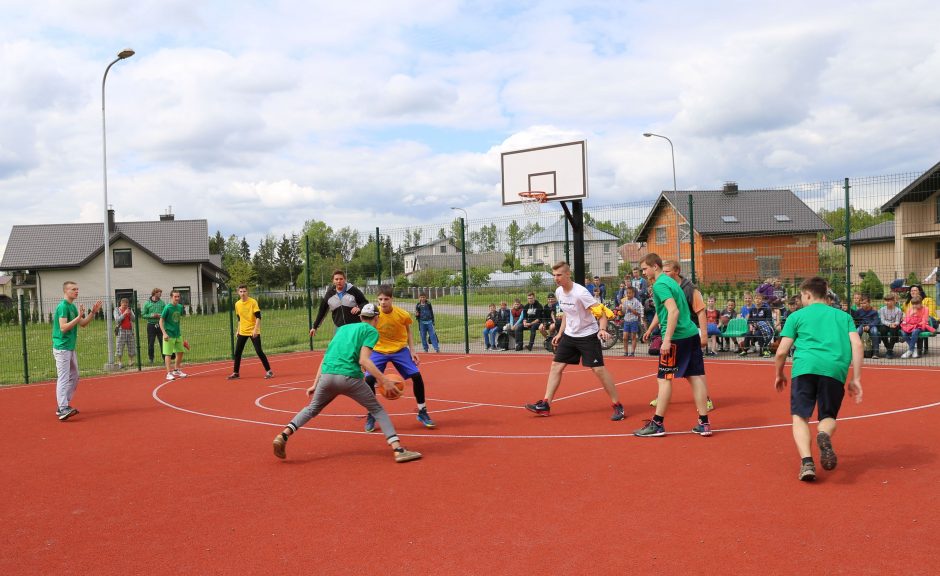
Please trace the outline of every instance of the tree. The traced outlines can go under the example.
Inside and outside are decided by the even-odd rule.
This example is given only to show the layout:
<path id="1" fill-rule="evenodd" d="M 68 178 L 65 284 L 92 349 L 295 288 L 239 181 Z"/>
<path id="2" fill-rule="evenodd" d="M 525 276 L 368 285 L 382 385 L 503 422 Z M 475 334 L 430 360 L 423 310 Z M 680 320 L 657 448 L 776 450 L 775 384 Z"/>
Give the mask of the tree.
<path id="1" fill-rule="evenodd" d="M 438 230 L 437 239 L 439 240 L 443 240 L 447 238 L 446 231 L 443 227 Z"/>
<path id="2" fill-rule="evenodd" d="M 588 213 L 584 214 L 585 225 L 591 226 L 597 229 L 617 237 L 621 243 L 633 241 L 637 228 L 629 226 L 626 222 L 620 222 L 614 223 L 608 220 L 604 221 L 596 220 Z"/>
<path id="3" fill-rule="evenodd" d="M 357 250 L 360 246 L 360 237 L 359 232 L 347 226 L 337 231 L 335 235 L 335 240 L 338 251 L 344 262 L 350 262 L 353 258 Z"/>
<path id="4" fill-rule="evenodd" d="M 241 259 L 246 262 L 250 262 L 251 258 L 250 248 L 244 236 L 241 240 L 239 247 L 240 255 Z"/>
<path id="5" fill-rule="evenodd" d="M 884 295 L 884 286 L 881 281 L 873 270 L 869 269 L 864 275 L 864 277 L 858 288 L 859 293 L 869 296 L 872 299 L 881 299 Z"/>
<path id="6" fill-rule="evenodd" d="M 493 268 L 482 266 L 480 267 L 470 267 L 468 271 L 468 285 L 471 287 L 485 287 L 489 282 L 489 277 L 493 270 Z"/>
<path id="7" fill-rule="evenodd" d="M 225 240 L 220 231 L 217 230 L 215 236 L 209 238 L 209 254 L 222 254 L 224 249 L 225 244 Z"/>
<path id="8" fill-rule="evenodd" d="M 514 265 L 517 259 L 516 256 L 519 245 L 525 237 L 523 234 L 523 230 L 515 220 L 512 220 L 505 230 L 506 238 L 509 249 L 509 253 L 507 255 L 507 259 Z"/>
<path id="9" fill-rule="evenodd" d="M 451 226 L 450 235 L 451 243 L 456 247 L 458 251 L 463 251 L 463 246 L 461 240 L 461 226 L 459 218 L 452 221 Z"/>
<path id="10" fill-rule="evenodd" d="M 527 239 L 532 238 L 536 234 L 544 230 L 544 228 L 537 222 L 529 222 L 523 229 L 521 233 L 522 239 Z"/>
<path id="11" fill-rule="evenodd" d="M 223 265 L 223 269 L 227 271 L 231 268 L 232 264 L 236 261 L 241 260 L 241 247 L 239 239 L 234 235 L 230 235 L 224 244 L 222 252 Z"/>
<path id="12" fill-rule="evenodd" d="M 234 261 L 230 268 L 227 271 L 229 275 L 229 286 L 234 287 L 244 284 L 252 287 L 255 285 L 256 273 L 251 264 L 243 260 L 239 259 Z"/>
<path id="13" fill-rule="evenodd" d="M 270 287 L 277 284 L 275 276 L 275 264 L 277 245 L 275 237 L 268 233 L 260 242 L 253 257 L 252 262 L 259 285 L 263 287 Z"/>
<path id="14" fill-rule="evenodd" d="M 861 230 L 882 222 L 895 219 L 893 213 L 885 212 L 881 212 L 874 208 L 871 212 L 862 209 L 850 207 L 850 220 L 849 224 L 851 233 L 857 232 Z M 841 237 L 845 236 L 845 209 L 841 207 L 834 210 L 820 209 L 818 214 L 833 230 L 832 234 L 837 237 Z"/>
<path id="15" fill-rule="evenodd" d="M 282 239 L 277 245 L 275 262 L 274 260 L 275 276 L 278 285 L 289 289 L 293 287 L 293 283 L 295 276 L 295 271 L 299 270 L 302 265 L 299 252 L 298 245 L 297 236 L 293 235 L 289 240 L 286 235 L 282 235 Z"/>
<path id="16" fill-rule="evenodd" d="M 477 231 L 471 232 L 468 238 L 468 244 L 477 246 L 479 252 L 491 252 L 497 250 L 498 242 L 498 231 L 495 223 L 488 225 L 484 225 Z"/>

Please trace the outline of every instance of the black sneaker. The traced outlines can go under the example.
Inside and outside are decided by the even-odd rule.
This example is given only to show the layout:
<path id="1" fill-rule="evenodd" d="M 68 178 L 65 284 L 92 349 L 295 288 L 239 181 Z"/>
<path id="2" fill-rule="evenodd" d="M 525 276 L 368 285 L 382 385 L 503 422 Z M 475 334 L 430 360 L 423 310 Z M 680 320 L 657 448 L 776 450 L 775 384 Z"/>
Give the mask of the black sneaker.
<path id="1" fill-rule="evenodd" d="M 534 413 L 537 415 L 546 417 L 550 415 L 550 405 L 547 400 L 543 399 L 533 404 L 525 404 L 525 408 L 529 411 Z"/>
<path id="2" fill-rule="evenodd" d="M 655 422 L 651 419 L 646 421 L 644 427 L 634 431 L 634 435 L 640 437 L 660 437 L 665 435 L 664 426 Z"/>
<path id="3" fill-rule="evenodd" d="M 619 403 L 613 406 L 613 413 L 610 418 L 613 421 L 620 421 L 624 420 L 625 416 L 623 404 Z"/>
<path id="4" fill-rule="evenodd" d="M 227 380 L 232 380 L 239 379 L 240 377 L 239 373 L 235 372 L 233 373 L 227 377 Z"/>
<path id="5" fill-rule="evenodd" d="M 833 470 L 837 465 L 837 457 L 833 449 L 830 435 L 824 432 L 819 432 L 817 435 L 817 443 L 820 449 L 820 461 L 824 470 Z"/>
<path id="6" fill-rule="evenodd" d="M 67 407 L 57 410 L 56 414 L 58 419 L 61 421 L 65 421 L 80 413 L 77 409 L 67 406 Z"/>

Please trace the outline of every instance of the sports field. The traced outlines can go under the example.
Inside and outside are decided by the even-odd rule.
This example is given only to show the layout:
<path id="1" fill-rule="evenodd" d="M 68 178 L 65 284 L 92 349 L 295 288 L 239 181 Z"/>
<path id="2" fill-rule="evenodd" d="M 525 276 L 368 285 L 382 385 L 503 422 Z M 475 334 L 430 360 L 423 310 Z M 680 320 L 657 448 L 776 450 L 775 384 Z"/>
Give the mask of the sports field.
<path id="1" fill-rule="evenodd" d="M 406 447 L 425 453 L 421 461 L 396 465 L 381 435 L 362 433 L 361 409 L 342 397 L 290 440 L 285 462 L 272 456 L 271 440 L 306 400 L 302 389 L 310 385 L 321 355 L 302 352 L 271 357 L 277 378 L 266 381 L 256 360 L 244 362 L 241 381 L 227 382 L 228 362 L 188 366 L 189 378 L 167 383 L 159 372 L 82 379 L 73 404 L 82 412 L 67 423 L 56 421 L 53 383 L 1 389 L 0 445 L 7 461 L 0 474 L 5 493 L 0 511 L 0 574 L 579 574 L 656 572 L 662 574 L 938 574 L 940 411 L 939 369 L 865 367 L 865 403 L 845 403 L 835 443 L 840 465 L 811 484 L 796 481 L 799 464 L 790 434 L 787 395 L 774 392 L 772 365 L 730 360 L 708 361 L 709 387 L 717 406 L 710 416 L 717 433 L 708 439 L 686 433 L 696 419 L 687 384 L 678 382 L 663 438 L 636 438 L 630 433 L 652 414 L 647 402 L 656 393 L 654 358 L 608 358 L 629 417 L 624 422 L 610 422 L 608 400 L 586 368 L 570 367 L 549 418 L 538 418 L 521 408 L 542 395 L 550 359 L 528 355 L 421 355 L 435 431 L 419 427 L 411 397 L 386 403 Z"/>

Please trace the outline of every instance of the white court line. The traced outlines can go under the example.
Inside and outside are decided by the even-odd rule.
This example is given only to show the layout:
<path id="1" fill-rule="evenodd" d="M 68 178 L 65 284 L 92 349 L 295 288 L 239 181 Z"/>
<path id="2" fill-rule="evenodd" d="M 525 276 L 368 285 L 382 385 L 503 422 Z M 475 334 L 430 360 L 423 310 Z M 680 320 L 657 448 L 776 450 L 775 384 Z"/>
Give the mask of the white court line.
<path id="1" fill-rule="evenodd" d="M 557 402 L 591 393 L 599 391 L 604 389 L 603 387 L 599 387 L 593 389 L 562 397 L 553 399 L 553 402 Z M 652 377 L 654 377 L 658 374 L 653 374 L 651 375 L 645 375 L 615 383 L 614 386 L 616 387 L 620 385 Z"/>
<path id="2" fill-rule="evenodd" d="M 398 432 L 399 437 L 425 437 L 459 439 L 546 439 L 550 440 L 561 439 L 631 438 L 635 438 L 632 432 L 613 434 L 549 435 L 487 435 L 426 433 L 422 434 L 411 434 Z M 191 410 L 173 405 L 161 399 L 158 394 L 161 388 L 175 381 L 167 381 L 153 389 L 152 396 L 157 402 L 171 409 L 199 416 L 235 422 L 277 427 L 283 427 L 284 424 L 241 418 L 217 415 Z M 864 419 L 890 415 L 926 409 L 940 406 L 940 401 L 934 403 L 884 412 L 847 417 L 838 419 L 842 421 Z M 713 432 L 751 431 L 790 427 L 792 422 L 777 424 L 722 429 L 716 427 Z M 300 430 L 362 435 L 373 435 L 364 431 L 344 430 L 305 426 Z M 672 432 L 667 435 L 694 434 L 690 431 L 685 432 Z"/>
<path id="3" fill-rule="evenodd" d="M 265 405 L 261 402 L 267 398 L 287 391 L 300 390 L 295 388 L 281 390 L 260 396 L 255 401 L 255 406 L 268 411 L 292 414 L 296 414 L 298 410 L 288 410 L 273 408 Z M 458 402 L 469 405 L 454 408 L 434 409 L 435 414 L 445 412 L 459 411 L 482 406 L 483 404 L 468 402 Z M 322 413 L 317 416 L 332 417 L 343 417 L 347 418 L 364 417 L 361 413 L 353 414 L 324 414 Z M 413 415 L 415 412 L 395 413 L 389 412 L 387 407 L 383 405 L 390 416 L 400 416 Z M 432 399 L 427 399 L 437 402 L 450 402 L 457 403 L 457 401 L 452 401 Z M 410 396 L 403 396 L 399 399 L 410 398 L 414 398 Z"/>
<path id="4" fill-rule="evenodd" d="M 468 371 L 485 374 L 489 374 L 513 376 L 522 375 L 542 375 L 546 376 L 550 373 L 547 371 L 541 372 L 497 371 L 476 370 L 474 367 L 482 364 L 482 362 L 470 364 L 465 367 Z M 589 372 L 591 369 L 585 369 L 581 370 L 574 370 L 569 373 L 580 373 Z"/>

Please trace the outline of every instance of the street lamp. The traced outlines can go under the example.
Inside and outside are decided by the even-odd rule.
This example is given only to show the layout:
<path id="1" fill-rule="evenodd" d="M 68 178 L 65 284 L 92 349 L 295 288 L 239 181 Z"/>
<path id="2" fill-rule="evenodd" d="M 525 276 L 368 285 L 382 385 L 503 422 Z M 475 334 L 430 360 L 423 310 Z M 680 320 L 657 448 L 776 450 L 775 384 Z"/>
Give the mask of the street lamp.
<path id="1" fill-rule="evenodd" d="M 673 205 L 676 224 L 676 247 L 677 249 L 676 258 L 677 263 L 681 261 L 680 229 L 679 214 L 677 206 L 677 194 L 676 175 L 675 164 L 674 147 L 672 142 L 668 137 L 661 135 L 647 132 L 642 135 L 645 137 L 656 137 L 664 139 L 669 143 L 671 152 L 674 187 Z M 692 232 L 690 228 L 690 235 Z"/>
<path id="2" fill-rule="evenodd" d="M 107 155 L 105 109 L 105 84 L 109 70 L 114 64 L 135 54 L 133 49 L 125 49 L 117 54 L 117 58 L 108 65 L 104 73 L 102 81 L 102 119 L 103 163 L 104 218 L 103 227 L 103 243 L 105 278 L 105 302 L 104 306 L 106 323 L 106 333 L 108 353 L 108 362 L 105 368 L 109 370 L 113 369 L 114 361 L 114 350 L 112 336 L 112 316 L 113 312 L 110 297 L 111 292 L 109 239 L 110 235 L 109 222 L 107 184 Z"/>

